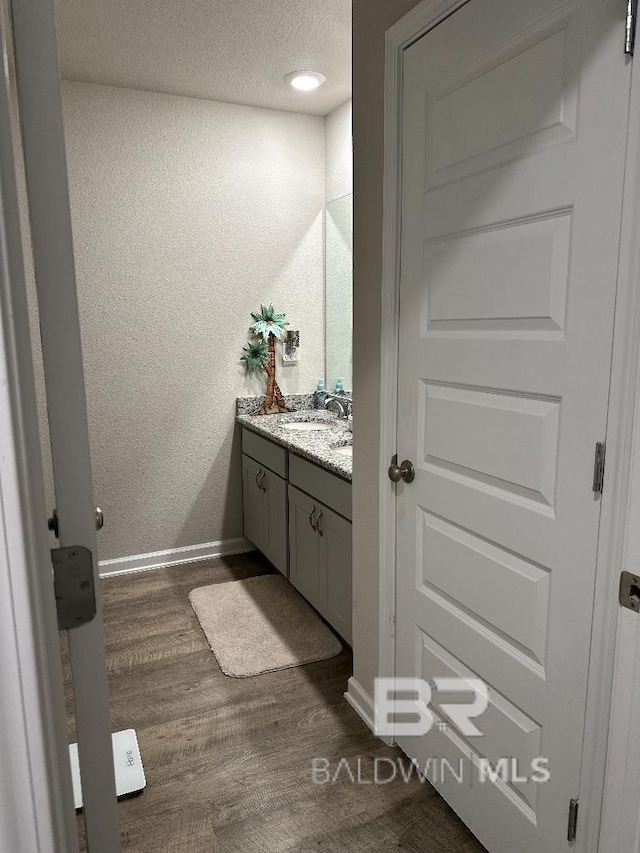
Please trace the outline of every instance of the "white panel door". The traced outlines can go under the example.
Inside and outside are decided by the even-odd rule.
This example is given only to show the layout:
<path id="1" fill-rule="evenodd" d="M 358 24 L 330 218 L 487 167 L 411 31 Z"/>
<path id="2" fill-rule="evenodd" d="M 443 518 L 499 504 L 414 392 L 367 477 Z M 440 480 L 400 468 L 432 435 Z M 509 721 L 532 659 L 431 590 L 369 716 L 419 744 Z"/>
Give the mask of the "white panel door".
<path id="1" fill-rule="evenodd" d="M 49 0 L 22 0 L 12 3 L 17 84 L 28 198 L 28 207 L 38 299 L 52 457 L 61 546 L 82 546 L 92 552 L 97 611 L 93 620 L 69 631 L 69 641 L 73 679 L 75 714 L 88 848 L 94 853 L 116 853 L 121 849 L 114 775 L 108 691 L 100 595 L 87 420 L 66 169 L 53 8 Z"/>
<path id="2" fill-rule="evenodd" d="M 434 692 L 435 725 L 424 737 L 399 737 L 400 746 L 424 769 L 429 759 L 447 759 L 456 770 L 466 767 L 462 785 L 447 771 L 440 792 L 492 853 L 553 853 L 566 848 L 569 802 L 579 791 L 600 503 L 592 488 L 595 443 L 605 439 L 630 78 L 623 50 L 625 4 L 598 0 L 472 0 L 405 51 L 404 69 L 398 455 L 415 463 L 415 481 L 398 485 L 397 675 L 401 676 L 481 678 L 489 686 L 489 708 L 476 722 L 483 736 L 464 737 L 440 705 L 451 698 Z M 550 780 L 543 784 L 515 779 L 512 765 L 493 781 L 479 782 L 481 760 L 516 759 L 518 776 L 532 777 L 531 761 L 540 756 L 549 759 Z"/>

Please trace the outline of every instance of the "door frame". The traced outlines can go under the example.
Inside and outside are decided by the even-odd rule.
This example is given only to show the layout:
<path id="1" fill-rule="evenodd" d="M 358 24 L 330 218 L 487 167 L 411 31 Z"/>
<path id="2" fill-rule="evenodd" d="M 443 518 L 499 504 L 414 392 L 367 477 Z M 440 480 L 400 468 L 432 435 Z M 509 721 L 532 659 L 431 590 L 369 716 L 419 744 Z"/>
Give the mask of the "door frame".
<path id="1" fill-rule="evenodd" d="M 121 850 L 118 806 L 114 771 L 112 731 L 96 537 L 85 386 L 83 370 L 61 96 L 54 0 L 6 0 L 10 9 L 16 106 L 19 119 L 21 153 L 28 219 L 24 227 L 29 236 L 40 323 L 40 335 L 56 507 L 59 520 L 58 542 L 61 549 L 83 547 L 91 553 L 95 617 L 68 632 L 76 731 L 87 842 L 93 853 L 114 853 Z"/>
<path id="2" fill-rule="evenodd" d="M 630 110 L 624 183 L 620 254 L 607 430 L 607 462 L 600 520 L 583 758 L 580 785 L 580 818 L 575 853 L 598 853 L 600 837 L 622 818 L 615 806 L 615 797 L 605 797 L 605 763 L 607 767 L 607 791 L 615 789 L 626 769 L 620 757 L 623 746 L 610 753 L 608 736 L 613 691 L 619 712 L 626 708 L 630 734 L 633 720 L 628 673 L 614 672 L 618 616 L 617 589 L 630 529 L 630 478 L 638 386 L 640 382 L 638 350 L 640 343 L 640 225 L 640 50 L 631 72 Z M 383 213 L 379 495 L 380 528 L 379 545 L 379 622 L 378 675 L 392 677 L 395 671 L 396 571 L 396 493 L 387 476 L 387 468 L 397 449 L 397 391 L 399 328 L 403 51 L 470 0 L 423 0 L 386 32 L 385 45 Z M 627 778 L 629 802 L 640 803 L 640 774 L 637 779 Z M 614 0 L 621 5 L 621 18 L 627 9 L 624 0 Z M 625 819 L 638 824 L 638 811 Z M 640 671 L 637 676 L 640 692 Z"/>
<path id="3" fill-rule="evenodd" d="M 4 690 L 0 710 L 0 752 L 5 758 L 3 772 L 11 774 L 0 801 L 0 848 L 25 853 L 77 853 L 78 845 L 69 760 L 62 673 L 44 501 L 44 489 L 27 302 L 13 144 L 7 64 L 4 60 L 0 90 L 0 548 L 3 570 L 0 574 L 0 678 Z M 0 59 L 5 60 L 6 42 L 0 39 Z"/>

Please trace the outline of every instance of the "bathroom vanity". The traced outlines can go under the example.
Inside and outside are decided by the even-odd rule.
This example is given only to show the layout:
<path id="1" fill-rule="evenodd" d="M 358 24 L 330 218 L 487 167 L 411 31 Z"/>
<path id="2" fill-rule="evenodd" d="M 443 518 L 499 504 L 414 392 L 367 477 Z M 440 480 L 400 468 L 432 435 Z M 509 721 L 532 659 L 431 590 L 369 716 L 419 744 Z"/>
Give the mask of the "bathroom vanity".
<path id="1" fill-rule="evenodd" d="M 352 574 L 351 495 L 351 436 L 345 422 L 326 412 L 311 410 L 282 415 L 259 416 L 238 415 L 242 428 L 242 459 L 244 534 L 318 611 L 346 642 L 351 643 Z"/>
<path id="2" fill-rule="evenodd" d="M 351 489 L 352 467 L 352 437 L 345 418 L 351 408 L 348 396 L 328 393 L 329 411 L 316 408 L 317 398 L 312 394 L 286 395 L 286 403 L 294 412 L 252 417 L 250 413 L 260 406 L 259 398 L 244 397 L 237 400 L 237 419 L 242 431 L 242 463 L 244 534 L 318 611 L 346 642 L 351 643 L 352 579 L 352 507 Z M 352 194 L 339 194 L 334 187 L 325 208 L 325 364 L 322 372 L 328 389 L 352 386 Z"/>

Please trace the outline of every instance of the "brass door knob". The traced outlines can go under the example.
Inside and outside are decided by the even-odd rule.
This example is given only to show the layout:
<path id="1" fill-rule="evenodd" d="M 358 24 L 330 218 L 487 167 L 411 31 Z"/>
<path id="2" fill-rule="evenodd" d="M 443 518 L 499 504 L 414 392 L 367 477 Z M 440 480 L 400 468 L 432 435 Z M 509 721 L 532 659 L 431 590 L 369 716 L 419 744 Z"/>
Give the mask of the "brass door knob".
<path id="1" fill-rule="evenodd" d="M 407 483 L 411 483 L 415 477 L 415 470 L 411 461 L 405 459 L 399 466 L 397 463 L 397 457 L 394 458 L 388 470 L 388 474 L 389 478 L 392 482 L 397 483 L 403 480 Z"/>

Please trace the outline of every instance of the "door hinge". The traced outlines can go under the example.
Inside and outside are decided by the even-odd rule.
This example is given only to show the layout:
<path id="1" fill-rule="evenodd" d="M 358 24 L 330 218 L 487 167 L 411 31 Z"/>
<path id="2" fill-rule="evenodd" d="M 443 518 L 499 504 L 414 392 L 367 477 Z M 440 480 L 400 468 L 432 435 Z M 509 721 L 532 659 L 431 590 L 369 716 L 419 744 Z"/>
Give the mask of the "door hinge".
<path id="1" fill-rule="evenodd" d="M 595 448 L 594 469 L 592 490 L 596 494 L 601 494 L 603 489 L 604 474 L 605 468 L 605 461 L 606 449 L 605 442 L 597 442 Z"/>
<path id="2" fill-rule="evenodd" d="M 571 799 L 569 807 L 567 838 L 568 842 L 572 842 L 576 839 L 578 815 L 578 799 Z"/>
<path id="3" fill-rule="evenodd" d="M 69 546 L 51 550 L 58 626 L 59 630 L 69 630 L 91 621 L 96 614 L 96 603 L 91 550 L 83 546 Z"/>
<path id="4" fill-rule="evenodd" d="M 636 29 L 636 25 L 638 5 L 638 0 L 627 0 L 627 10 L 625 28 L 625 42 L 624 53 L 627 55 L 633 56 L 634 52 Z"/>

